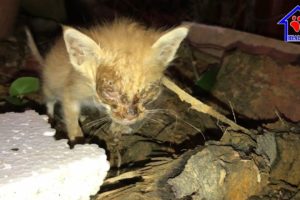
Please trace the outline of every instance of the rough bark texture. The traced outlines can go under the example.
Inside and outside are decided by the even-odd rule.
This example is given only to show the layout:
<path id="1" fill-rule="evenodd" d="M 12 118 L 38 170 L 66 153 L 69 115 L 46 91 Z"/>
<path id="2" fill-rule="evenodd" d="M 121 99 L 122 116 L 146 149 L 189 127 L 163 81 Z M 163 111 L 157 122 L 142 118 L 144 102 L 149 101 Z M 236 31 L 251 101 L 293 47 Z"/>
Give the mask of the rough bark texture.
<path id="1" fill-rule="evenodd" d="M 105 199 L 194 199 L 210 199 L 214 200 L 223 199 L 228 200 L 253 199 L 290 199 L 292 198 L 297 199 L 297 191 L 300 186 L 299 181 L 299 170 L 300 165 L 297 150 L 292 154 L 293 150 L 300 146 L 300 135 L 293 133 L 276 133 L 267 131 L 253 139 L 242 133 L 227 130 L 224 134 L 220 142 L 207 142 L 204 148 L 197 148 L 192 151 L 187 152 L 175 159 L 159 158 L 148 163 L 146 167 L 135 170 L 131 178 L 135 177 L 138 181 L 121 189 L 112 190 L 99 195 L 97 199 L 105 197 Z M 105 187 L 120 181 L 111 182 L 109 178 Z M 264 145 L 264 141 L 274 141 L 269 143 L 267 148 Z M 125 176 L 124 180 L 129 179 Z M 274 154 L 274 149 L 277 149 Z"/>
<path id="2" fill-rule="evenodd" d="M 191 157 L 188 161 L 182 173 L 178 176 L 168 181 L 168 183 L 172 185 L 172 188 L 177 198 L 182 198 L 186 196 L 192 196 L 193 199 L 209 199 L 213 200 L 222 199 L 230 199 L 234 200 L 245 199 L 261 190 L 261 187 L 266 185 L 266 177 L 261 173 L 253 160 L 240 159 L 238 152 L 234 151 L 232 147 L 219 145 L 213 146 L 211 145 Z"/>

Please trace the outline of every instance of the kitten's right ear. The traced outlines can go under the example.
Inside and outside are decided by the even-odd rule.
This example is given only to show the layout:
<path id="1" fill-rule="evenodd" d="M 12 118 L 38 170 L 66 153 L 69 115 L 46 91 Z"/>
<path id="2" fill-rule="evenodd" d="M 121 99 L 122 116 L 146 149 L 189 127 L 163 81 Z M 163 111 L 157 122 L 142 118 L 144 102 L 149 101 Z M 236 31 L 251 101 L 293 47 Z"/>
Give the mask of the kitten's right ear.
<path id="1" fill-rule="evenodd" d="M 69 57 L 71 63 L 77 70 L 81 71 L 83 70 L 81 66 L 84 62 L 89 61 L 94 58 L 95 62 L 99 57 L 100 52 L 100 48 L 98 44 L 89 37 L 83 33 L 75 29 L 68 27 L 63 27 L 64 30 L 63 37 Z"/>
<path id="2" fill-rule="evenodd" d="M 154 59 L 159 63 L 165 66 L 167 66 L 174 58 L 177 50 L 179 46 L 182 41 L 187 35 L 189 30 L 188 27 L 180 27 L 172 30 L 161 36 L 152 46 L 153 52 L 154 50 Z"/>

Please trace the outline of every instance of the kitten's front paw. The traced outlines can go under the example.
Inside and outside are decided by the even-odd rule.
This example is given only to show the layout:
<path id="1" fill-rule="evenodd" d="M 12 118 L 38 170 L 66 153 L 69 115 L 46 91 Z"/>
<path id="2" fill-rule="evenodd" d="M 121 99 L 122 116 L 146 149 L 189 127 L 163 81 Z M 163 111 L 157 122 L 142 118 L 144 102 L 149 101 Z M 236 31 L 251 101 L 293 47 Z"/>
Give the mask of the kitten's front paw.
<path id="1" fill-rule="evenodd" d="M 80 127 L 78 127 L 77 132 L 75 134 L 71 134 L 67 135 L 69 136 L 69 141 L 68 143 L 72 149 L 76 144 L 84 144 L 85 142 L 85 138 L 83 133 L 82 132 Z"/>
<path id="2" fill-rule="evenodd" d="M 85 144 L 86 142 L 85 138 L 83 137 L 77 137 L 75 138 L 71 139 L 73 140 L 70 139 L 68 143 L 68 144 L 72 150 L 76 144 Z"/>

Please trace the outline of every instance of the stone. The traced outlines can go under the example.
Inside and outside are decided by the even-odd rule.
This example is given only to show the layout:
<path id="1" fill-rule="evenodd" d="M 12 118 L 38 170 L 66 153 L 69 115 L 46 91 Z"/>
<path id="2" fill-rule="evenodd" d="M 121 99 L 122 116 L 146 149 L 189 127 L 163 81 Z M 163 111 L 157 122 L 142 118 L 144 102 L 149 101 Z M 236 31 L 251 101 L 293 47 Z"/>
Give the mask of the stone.
<path id="1" fill-rule="evenodd" d="M 295 105 L 300 105 L 300 69 L 299 65 L 285 64 L 275 60 L 270 57 L 266 56 L 252 55 L 244 53 L 240 51 L 234 51 L 233 53 L 226 55 L 217 77 L 217 81 L 212 93 L 215 96 L 222 102 L 231 102 L 236 113 L 255 120 L 270 119 L 278 118 L 275 111 L 283 114 L 284 116 L 293 121 L 300 121 L 300 107 Z"/>
<path id="2" fill-rule="evenodd" d="M 289 133 L 285 133 L 283 134 L 278 134 L 276 138 L 277 148 L 278 154 L 277 158 L 272 166 L 270 174 L 271 178 L 278 180 L 283 180 L 288 183 L 292 185 L 294 185 L 300 187 L 300 153 L 299 155 L 300 149 L 300 135 L 298 134 Z"/>
<path id="3" fill-rule="evenodd" d="M 168 183 L 172 186 L 176 198 L 181 198 L 192 195 L 192 199 L 206 199 L 215 200 L 222 199 L 235 200 L 246 199 L 260 190 L 267 183 L 265 176 L 261 174 L 258 168 L 252 160 L 242 160 L 238 153 L 228 146 L 211 146 L 206 146 L 206 148 L 192 156 L 187 162 L 183 171 L 177 176 L 175 178 L 169 179 Z"/>
<path id="4" fill-rule="evenodd" d="M 271 166 L 272 166 L 276 159 L 278 155 L 277 154 L 277 146 L 276 142 L 275 135 L 274 133 L 266 133 L 262 135 L 259 135 L 257 138 L 257 147 L 256 152 L 265 156 L 268 160 L 270 164 L 268 165 Z"/>

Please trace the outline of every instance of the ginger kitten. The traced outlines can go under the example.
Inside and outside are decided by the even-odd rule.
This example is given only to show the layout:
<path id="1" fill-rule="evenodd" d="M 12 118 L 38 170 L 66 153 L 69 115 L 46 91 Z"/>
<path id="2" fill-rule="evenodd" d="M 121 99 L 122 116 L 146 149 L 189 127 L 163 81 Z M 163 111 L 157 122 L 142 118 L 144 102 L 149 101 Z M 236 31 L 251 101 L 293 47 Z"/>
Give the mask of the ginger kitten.
<path id="1" fill-rule="evenodd" d="M 98 26 L 88 29 L 77 30 L 69 27 L 64 27 L 63 37 L 58 40 L 48 55 L 45 60 L 45 67 L 43 73 L 43 89 L 47 104 L 48 113 L 52 117 L 55 102 L 58 100 L 62 103 L 64 118 L 68 133 L 68 137 L 72 141 L 83 136 L 78 120 L 80 113 L 80 109 L 82 104 L 86 103 L 103 108 L 114 122 L 124 125 L 130 125 L 143 118 L 147 112 L 143 105 L 154 100 L 158 95 L 160 91 L 160 81 L 167 66 L 172 61 L 179 46 L 188 33 L 188 28 L 184 27 L 179 27 L 165 32 L 152 29 L 148 29 L 132 21 L 123 19 L 102 26 Z"/>

